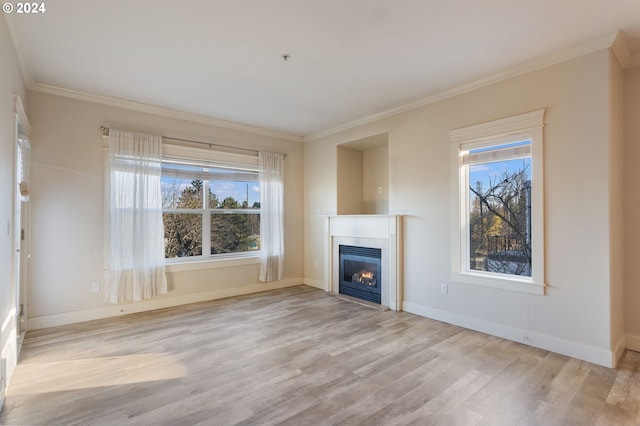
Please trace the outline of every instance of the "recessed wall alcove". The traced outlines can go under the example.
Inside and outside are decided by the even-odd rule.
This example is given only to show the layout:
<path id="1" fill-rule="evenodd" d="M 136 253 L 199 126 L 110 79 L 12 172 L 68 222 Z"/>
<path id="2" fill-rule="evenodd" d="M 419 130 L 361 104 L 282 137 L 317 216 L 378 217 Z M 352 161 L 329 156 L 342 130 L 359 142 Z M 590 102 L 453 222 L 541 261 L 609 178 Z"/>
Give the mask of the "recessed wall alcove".
<path id="1" fill-rule="evenodd" d="M 348 142 L 337 146 L 337 215 L 388 214 L 389 210 L 388 183 L 388 133 L 383 133 Z"/>

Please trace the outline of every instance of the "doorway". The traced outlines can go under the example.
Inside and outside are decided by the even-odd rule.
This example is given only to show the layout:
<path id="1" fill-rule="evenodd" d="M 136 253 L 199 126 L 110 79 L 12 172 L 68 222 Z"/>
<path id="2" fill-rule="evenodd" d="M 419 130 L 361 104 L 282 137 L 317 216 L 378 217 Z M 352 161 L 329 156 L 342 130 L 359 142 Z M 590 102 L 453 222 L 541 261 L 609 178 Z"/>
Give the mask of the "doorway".
<path id="1" fill-rule="evenodd" d="M 18 354 L 26 331 L 27 311 L 27 285 L 28 281 L 27 270 L 30 249 L 29 245 L 30 197 L 28 183 L 31 144 L 28 138 L 28 123 L 22 114 L 16 113 L 16 131 L 14 193 L 14 222 L 13 231 L 14 251 L 14 272 L 13 276 L 15 300 L 17 348 Z"/>

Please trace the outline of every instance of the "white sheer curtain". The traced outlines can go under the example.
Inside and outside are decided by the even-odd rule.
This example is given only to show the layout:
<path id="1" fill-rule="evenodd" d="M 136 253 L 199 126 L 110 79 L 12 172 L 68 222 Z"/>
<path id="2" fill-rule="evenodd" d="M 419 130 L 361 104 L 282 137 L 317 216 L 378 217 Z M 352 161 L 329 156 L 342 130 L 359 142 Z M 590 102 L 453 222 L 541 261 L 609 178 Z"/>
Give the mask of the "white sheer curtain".
<path id="1" fill-rule="evenodd" d="M 167 292 L 164 261 L 164 235 L 160 181 L 161 175 L 162 141 L 161 137 L 134 133 L 111 129 L 109 135 L 109 250 L 107 290 L 107 298 L 110 303 L 117 303 L 147 299 Z"/>
<path id="2" fill-rule="evenodd" d="M 29 139 L 22 135 L 18 138 L 19 162 L 18 167 L 20 168 L 18 175 L 20 179 L 19 185 L 19 189 L 21 196 L 21 200 L 25 202 L 29 201 L 29 184 L 28 186 L 30 171 L 31 148 Z"/>
<path id="3" fill-rule="evenodd" d="M 261 209 L 260 228 L 261 248 L 261 260 L 259 281 L 270 281 L 281 279 L 283 266 L 284 247 L 283 226 L 284 222 L 283 181 L 283 166 L 284 160 L 283 155 L 266 152 L 259 152 L 260 205 Z"/>

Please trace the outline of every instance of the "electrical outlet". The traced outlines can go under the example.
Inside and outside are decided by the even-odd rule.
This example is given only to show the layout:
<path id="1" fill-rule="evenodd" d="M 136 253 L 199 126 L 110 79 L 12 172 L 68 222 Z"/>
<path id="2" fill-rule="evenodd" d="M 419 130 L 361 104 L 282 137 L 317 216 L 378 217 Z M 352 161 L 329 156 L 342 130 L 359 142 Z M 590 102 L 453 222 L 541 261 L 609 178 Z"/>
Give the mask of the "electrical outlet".
<path id="1" fill-rule="evenodd" d="M 315 261 L 315 269 L 319 269 L 319 262 L 317 261 Z"/>
<path id="2" fill-rule="evenodd" d="M 440 290 L 442 294 L 447 294 L 448 292 L 448 284 L 446 283 L 441 283 L 440 286 Z"/>
<path id="3" fill-rule="evenodd" d="M 383 191 L 383 188 L 382 187 L 378 187 L 378 191 L 377 189 L 378 195 L 382 195 Z"/>
<path id="4" fill-rule="evenodd" d="M 95 281 L 91 283 L 92 292 L 96 293 L 100 291 L 100 283 L 96 281 Z"/>

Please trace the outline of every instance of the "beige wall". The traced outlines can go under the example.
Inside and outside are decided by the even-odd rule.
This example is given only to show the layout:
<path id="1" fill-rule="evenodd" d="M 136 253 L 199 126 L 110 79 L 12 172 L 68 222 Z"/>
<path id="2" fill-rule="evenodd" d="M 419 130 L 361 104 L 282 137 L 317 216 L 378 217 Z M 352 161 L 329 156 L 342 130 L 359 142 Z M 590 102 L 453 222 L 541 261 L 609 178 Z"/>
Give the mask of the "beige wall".
<path id="1" fill-rule="evenodd" d="M 20 95 L 26 109 L 25 89 L 17 58 L 10 37 L 7 25 L 4 16 L 0 13 L 0 324 L 4 324 L 0 337 L 0 347 L 1 357 L 7 359 L 8 372 L 10 377 L 15 365 L 17 355 L 16 350 L 15 319 L 13 314 L 15 306 L 15 291 L 12 274 L 13 264 L 13 206 L 15 139 L 15 124 L 13 95 Z"/>
<path id="2" fill-rule="evenodd" d="M 338 214 L 363 214 L 363 151 L 341 147 L 337 147 L 337 184 L 337 208 Z"/>
<path id="3" fill-rule="evenodd" d="M 97 317 L 142 310 L 161 305 L 170 305 L 302 283 L 303 271 L 303 147 L 301 143 L 190 122 L 37 92 L 29 92 L 33 147 L 32 158 L 32 254 L 30 274 L 29 321 L 30 328 Z M 146 133 L 166 135 L 194 140 L 211 141 L 253 149 L 274 151 L 287 154 L 285 167 L 285 263 L 282 283 L 258 283 L 259 264 L 168 273 L 169 294 L 154 302 L 115 306 L 105 303 L 103 294 L 91 292 L 91 283 L 97 281 L 103 284 L 104 152 L 99 128 L 102 124 Z"/>
<path id="4" fill-rule="evenodd" d="M 388 214 L 388 146 L 384 145 L 376 148 L 366 149 L 363 153 L 363 212 L 367 214 Z"/>
<path id="5" fill-rule="evenodd" d="M 610 51 L 609 56 L 609 128 L 610 136 L 609 171 L 610 175 L 609 190 L 610 198 L 609 202 L 610 208 L 610 265 L 611 329 L 611 344 L 614 348 L 621 343 L 624 337 L 624 234 L 624 216 L 623 212 L 624 202 L 623 192 L 624 188 L 623 158 L 623 71 L 614 54 Z"/>
<path id="6" fill-rule="evenodd" d="M 317 215 L 334 213 L 336 159 L 332 155 L 336 145 L 383 132 L 389 131 L 389 213 L 405 215 L 404 306 L 422 314 L 471 324 L 520 341 L 526 337 L 529 343 L 605 363 L 611 356 L 610 282 L 612 277 L 610 242 L 610 194 L 611 152 L 609 141 L 611 137 L 609 110 L 611 88 L 609 50 L 597 52 L 450 98 L 427 106 L 309 142 L 305 152 L 306 262 L 305 273 L 312 283 L 323 282 L 322 270 L 313 267 L 315 261 L 323 262 L 322 220 Z M 546 281 L 549 286 L 547 296 L 536 296 L 452 282 L 452 201 L 455 185 L 452 181 L 452 159 L 448 132 L 454 129 L 535 110 L 547 108 L 544 133 Z M 440 293 L 441 282 L 449 282 L 449 294 Z"/>
<path id="7" fill-rule="evenodd" d="M 387 145 L 371 148 L 362 147 L 354 148 L 348 148 L 344 146 L 337 146 L 337 213 L 345 215 L 372 214 L 388 214 L 388 156 Z"/>
<path id="8" fill-rule="evenodd" d="M 625 70 L 624 75 L 624 325 L 628 346 L 636 350 L 640 350 L 640 311 L 639 307 L 640 297 L 640 225 L 638 221 L 640 217 L 640 93 L 640 66 Z"/>

